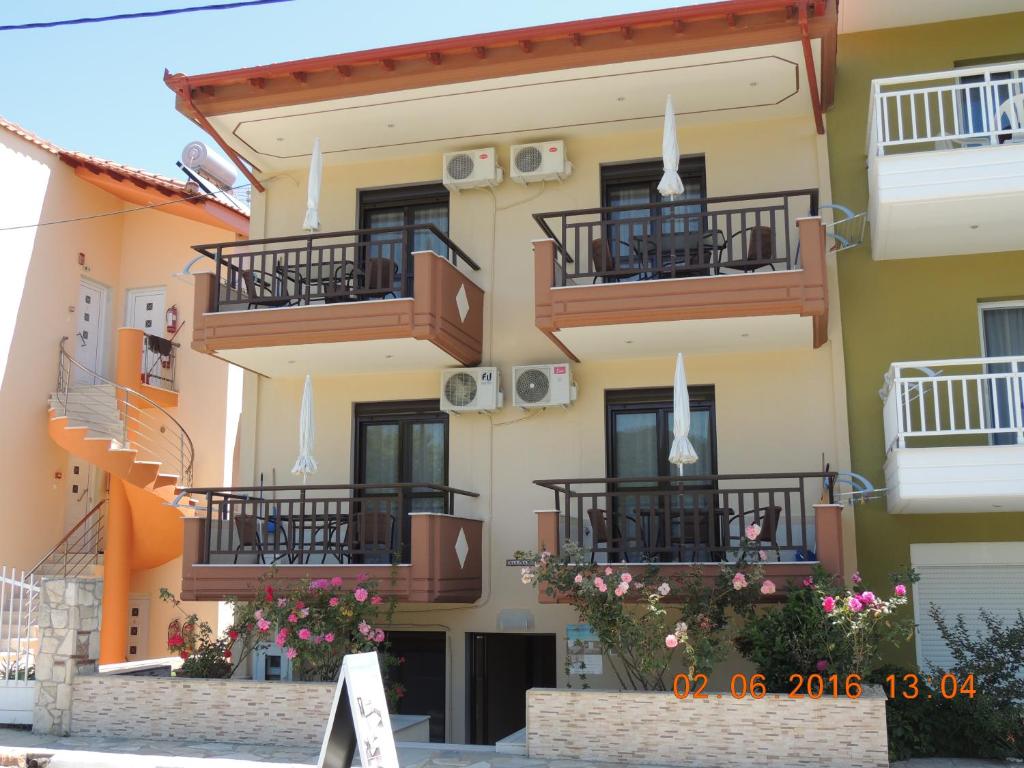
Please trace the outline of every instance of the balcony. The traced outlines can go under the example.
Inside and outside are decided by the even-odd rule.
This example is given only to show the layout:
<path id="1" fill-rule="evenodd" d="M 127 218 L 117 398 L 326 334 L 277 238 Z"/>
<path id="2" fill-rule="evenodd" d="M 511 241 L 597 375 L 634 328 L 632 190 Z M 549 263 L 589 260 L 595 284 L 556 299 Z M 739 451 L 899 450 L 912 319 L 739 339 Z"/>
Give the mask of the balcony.
<path id="1" fill-rule="evenodd" d="M 295 375 L 299 372 L 332 373 L 419 369 L 478 364 L 481 356 L 483 292 L 466 273 L 480 267 L 434 225 L 411 225 L 400 227 L 306 235 L 195 246 L 195 250 L 213 260 L 214 272 L 196 275 L 193 348 L 265 375 Z"/>
<path id="2" fill-rule="evenodd" d="M 886 454 L 885 469 L 889 513 L 922 513 L 1019 511 L 1024 505 L 1024 357 L 990 357 L 896 363 L 890 368 L 882 394 Z"/>
<path id="3" fill-rule="evenodd" d="M 276 583 L 294 584 L 304 579 L 340 577 L 353 580 L 362 573 L 377 581 L 381 592 L 404 602 L 472 603 L 481 596 L 482 552 L 482 520 L 455 514 L 457 497 L 461 504 L 477 497 L 476 493 L 440 485 L 380 484 L 231 488 L 199 488 L 186 491 L 195 502 L 198 516 L 185 518 L 182 597 L 191 600 L 215 600 L 235 596 L 243 599 L 254 597 L 260 589 L 259 580 L 274 570 Z"/>
<path id="4" fill-rule="evenodd" d="M 825 258 L 825 229 L 818 217 L 817 190 L 793 191 L 535 214 L 535 219 L 547 239 L 534 242 L 536 326 L 576 360 L 658 356 L 683 348 L 693 353 L 817 347 L 827 342 L 827 280 Z"/>
<path id="5" fill-rule="evenodd" d="M 1012 63 L 874 80 L 872 84 L 868 132 L 868 159 L 872 253 L 876 260 L 1008 251 L 1020 249 L 1019 235 L 1005 223 L 1024 208 L 1024 61 Z"/>
<path id="6" fill-rule="evenodd" d="M 554 509 L 538 511 L 538 548 L 556 553 L 568 542 L 580 550 L 588 560 L 622 570 L 653 563 L 663 572 L 679 576 L 698 570 L 705 579 L 714 580 L 723 564 L 734 561 L 747 525 L 761 525 L 760 544 L 768 552 L 765 573 L 783 589 L 791 582 L 802 582 L 819 564 L 832 573 L 843 573 L 841 506 L 833 503 L 834 473 L 812 472 L 786 474 L 564 479 L 534 481 L 554 493 Z M 541 592 L 542 603 L 558 600 Z"/>

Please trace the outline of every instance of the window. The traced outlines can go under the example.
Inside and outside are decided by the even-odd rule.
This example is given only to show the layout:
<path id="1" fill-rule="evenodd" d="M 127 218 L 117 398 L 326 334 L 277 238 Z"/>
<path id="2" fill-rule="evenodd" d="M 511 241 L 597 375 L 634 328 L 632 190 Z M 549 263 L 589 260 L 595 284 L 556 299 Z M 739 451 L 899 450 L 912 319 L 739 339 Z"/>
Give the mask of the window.
<path id="1" fill-rule="evenodd" d="M 960 111 L 965 133 L 988 133 L 990 129 L 989 113 L 993 121 L 999 113 L 1001 106 L 1014 97 L 1019 97 L 1024 90 L 1024 66 L 1018 69 L 1010 68 L 987 75 L 977 74 L 958 77 L 956 82 L 968 85 L 996 81 L 1013 81 L 995 86 L 993 103 L 989 105 L 985 87 L 969 87 L 960 93 Z M 1024 61 L 1024 54 L 956 62 L 954 66 L 959 69 L 994 65 Z M 1011 129 L 1008 115 L 1004 114 L 997 129 Z"/>
<path id="2" fill-rule="evenodd" d="M 980 315 L 983 355 L 987 357 L 1024 356 L 1024 302 L 1001 302 L 980 305 Z M 1024 412 L 1012 414 L 1013 402 L 1024 403 L 1024 387 L 1019 380 L 997 379 L 992 381 L 988 404 L 990 423 L 1007 428 L 1024 420 Z M 991 436 L 994 444 L 1015 444 L 1017 439 L 1014 433 L 1002 433 Z M 1007 373 L 1013 369 L 1010 363 L 1000 363 L 986 366 L 986 373 Z M 1014 397 L 1013 385 L 1019 390 Z M 1019 365 L 1017 370 L 1024 370 L 1024 365 Z"/>
<path id="3" fill-rule="evenodd" d="M 358 484 L 386 484 L 415 483 L 446 485 L 448 473 L 448 416 L 440 408 L 438 400 L 358 404 L 355 408 L 355 467 L 354 476 Z M 411 512 L 445 512 L 445 494 L 434 490 L 412 487 L 403 493 L 403 508 L 399 511 L 402 537 L 402 562 L 408 562 L 411 527 L 409 516 Z M 394 494 L 393 490 L 382 488 L 367 493 Z"/>
<path id="4" fill-rule="evenodd" d="M 664 477 L 678 474 L 678 468 L 669 464 L 668 457 L 672 441 L 672 388 L 666 388 L 636 390 L 610 390 L 606 392 L 606 440 L 608 477 Z M 691 416 L 690 439 L 698 455 L 698 463 L 686 466 L 685 475 L 714 475 L 717 471 L 714 387 L 689 387 Z"/>

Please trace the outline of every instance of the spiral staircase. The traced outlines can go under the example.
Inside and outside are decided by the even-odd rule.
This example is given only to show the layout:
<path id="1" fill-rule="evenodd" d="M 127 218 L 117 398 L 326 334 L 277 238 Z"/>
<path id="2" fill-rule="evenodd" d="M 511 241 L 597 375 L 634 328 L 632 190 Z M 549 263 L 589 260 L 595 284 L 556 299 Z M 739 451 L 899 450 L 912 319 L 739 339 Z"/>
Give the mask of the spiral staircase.
<path id="1" fill-rule="evenodd" d="M 127 621 L 128 587 L 132 573 L 162 565 L 182 555 L 183 527 L 181 510 L 172 504 L 177 488 L 191 485 L 195 449 L 186 430 L 158 400 L 169 401 L 150 387 L 137 384 L 141 361 L 142 331 L 120 329 L 116 382 L 108 379 L 78 363 L 67 349 L 67 337 L 60 342 L 58 384 L 49 401 L 49 435 L 59 446 L 110 475 L 110 498 L 103 511 L 104 519 L 95 521 L 106 535 L 84 546 L 92 552 L 92 565 L 98 564 L 98 552 L 103 552 L 104 598 L 104 626 L 101 630 L 101 663 L 121 661 L 123 641 L 113 637 Z M 90 552 L 74 551 L 62 540 L 40 564 L 38 573 L 66 574 L 70 568 L 82 575 L 81 563 L 89 560 Z M 108 618 L 108 613 L 117 613 L 122 605 L 126 615 Z"/>

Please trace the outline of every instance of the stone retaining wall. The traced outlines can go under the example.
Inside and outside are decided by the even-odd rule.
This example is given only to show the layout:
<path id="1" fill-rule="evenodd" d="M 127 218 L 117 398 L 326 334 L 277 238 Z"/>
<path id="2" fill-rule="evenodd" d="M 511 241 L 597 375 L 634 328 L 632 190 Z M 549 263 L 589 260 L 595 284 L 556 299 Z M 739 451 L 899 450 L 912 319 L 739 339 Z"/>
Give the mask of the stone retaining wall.
<path id="1" fill-rule="evenodd" d="M 534 689 L 527 692 L 527 749 L 529 757 L 600 760 L 630 764 L 642 756 L 644 763 L 696 768 L 748 768 L 752 766 L 835 768 L 881 768 L 888 766 L 885 697 L 880 688 L 866 688 L 859 699 L 836 698 L 798 699 L 772 695 L 759 700 L 710 693 L 708 699 L 677 699 L 672 693 Z"/>
<path id="2" fill-rule="evenodd" d="M 122 675 L 78 676 L 73 688 L 71 734 L 137 738 L 141 733 L 152 739 L 186 738 L 192 741 L 213 741 L 265 745 L 292 746 L 305 743 L 319 744 L 322 740 L 335 689 L 334 683 L 296 683 L 237 680 L 141 677 Z"/>

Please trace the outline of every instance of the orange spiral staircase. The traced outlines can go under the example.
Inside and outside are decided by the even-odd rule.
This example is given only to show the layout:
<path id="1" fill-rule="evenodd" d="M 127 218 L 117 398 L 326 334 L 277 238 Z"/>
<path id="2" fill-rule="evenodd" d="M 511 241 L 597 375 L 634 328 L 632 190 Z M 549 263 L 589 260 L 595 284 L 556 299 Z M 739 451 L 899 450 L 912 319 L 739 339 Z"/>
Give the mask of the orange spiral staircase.
<path id="1" fill-rule="evenodd" d="M 104 591 L 100 643 L 100 664 L 124 662 L 127 648 L 128 606 L 132 572 L 157 567 L 181 555 L 183 540 L 182 512 L 172 504 L 177 488 L 191 485 L 194 453 L 192 442 L 184 428 L 165 408 L 177 405 L 177 393 L 140 383 L 144 334 L 140 329 L 119 329 L 116 382 L 107 379 L 77 363 L 67 349 L 67 338 L 61 340 L 57 389 L 50 399 L 48 433 L 61 448 L 110 474 L 110 496 L 106 513 L 103 564 Z"/>

